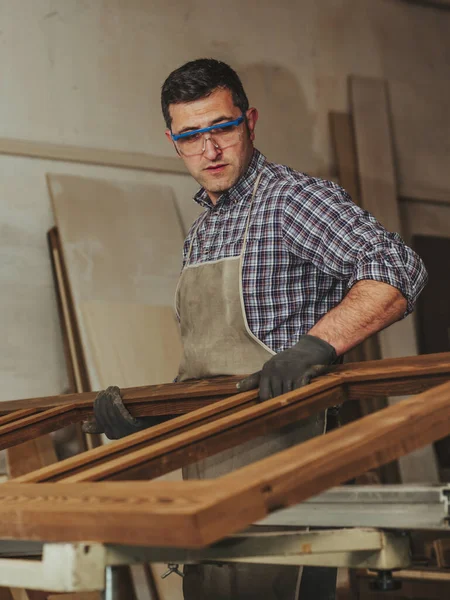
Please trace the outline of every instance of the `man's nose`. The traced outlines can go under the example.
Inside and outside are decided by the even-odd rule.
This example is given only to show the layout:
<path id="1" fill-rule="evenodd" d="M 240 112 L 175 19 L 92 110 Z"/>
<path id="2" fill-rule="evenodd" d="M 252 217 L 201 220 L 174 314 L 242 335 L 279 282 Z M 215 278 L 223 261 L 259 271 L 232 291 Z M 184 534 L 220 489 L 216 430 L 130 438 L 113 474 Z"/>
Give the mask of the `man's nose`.
<path id="1" fill-rule="evenodd" d="M 204 151 L 203 153 L 205 157 L 211 160 L 215 159 L 222 151 L 221 149 L 213 139 L 212 137 L 204 137 Z"/>

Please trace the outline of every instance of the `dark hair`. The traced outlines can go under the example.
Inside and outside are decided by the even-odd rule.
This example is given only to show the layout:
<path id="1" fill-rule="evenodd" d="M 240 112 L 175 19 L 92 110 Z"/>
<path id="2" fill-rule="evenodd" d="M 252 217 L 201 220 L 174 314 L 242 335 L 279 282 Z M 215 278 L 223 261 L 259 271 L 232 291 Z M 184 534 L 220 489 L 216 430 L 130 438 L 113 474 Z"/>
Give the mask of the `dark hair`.
<path id="1" fill-rule="evenodd" d="M 233 103 L 244 113 L 249 109 L 249 103 L 241 81 L 236 72 L 226 63 L 213 59 L 207 59 L 203 58 L 188 62 L 172 72 L 164 82 L 161 92 L 161 106 L 166 125 L 170 130 L 172 121 L 169 111 L 169 105 L 174 104 L 194 101 L 208 96 L 218 88 L 230 89 L 232 95 Z"/>

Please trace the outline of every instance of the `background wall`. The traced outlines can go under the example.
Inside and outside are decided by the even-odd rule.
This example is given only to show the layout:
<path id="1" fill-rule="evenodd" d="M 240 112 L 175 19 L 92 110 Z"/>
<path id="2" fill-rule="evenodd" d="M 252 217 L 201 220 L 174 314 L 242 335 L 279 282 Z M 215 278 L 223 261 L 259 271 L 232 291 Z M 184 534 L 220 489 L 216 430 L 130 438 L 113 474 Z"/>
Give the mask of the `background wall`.
<path id="1" fill-rule="evenodd" d="M 401 185 L 406 189 L 423 189 L 426 196 L 450 192 L 449 102 L 450 12 L 412 5 L 400 0 L 251 0 L 214 3 L 203 0 L 96 0 L 0 0 L 0 137 L 154 153 L 163 156 L 174 156 L 164 137 L 159 104 L 160 85 L 169 72 L 187 60 L 209 55 L 227 61 L 240 72 L 252 103 L 261 110 L 256 144 L 269 158 L 315 174 L 332 176 L 333 164 L 328 123 L 329 110 L 348 110 L 347 75 L 352 74 L 385 77 L 389 81 L 394 119 L 395 147 Z M 57 393 L 65 387 L 65 373 L 45 235 L 53 221 L 44 176 L 47 171 L 83 174 L 135 181 L 146 181 L 146 173 L 0 156 L 0 325 L 3 333 L 0 348 L 0 400 Z M 196 184 L 190 182 L 179 188 L 188 203 Z"/>

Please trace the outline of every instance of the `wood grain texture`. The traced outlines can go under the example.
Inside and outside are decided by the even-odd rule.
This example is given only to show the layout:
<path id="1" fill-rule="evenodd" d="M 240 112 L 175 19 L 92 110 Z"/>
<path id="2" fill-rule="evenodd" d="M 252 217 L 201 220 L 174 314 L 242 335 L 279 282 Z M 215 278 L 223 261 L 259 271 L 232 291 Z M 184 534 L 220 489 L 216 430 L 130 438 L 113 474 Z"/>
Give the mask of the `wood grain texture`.
<path id="1" fill-rule="evenodd" d="M 72 405 L 66 405 L 59 407 L 52 408 L 45 411 L 37 412 L 0 425 L 0 449 L 7 448 L 25 442 L 31 442 L 43 435 L 51 432 L 70 424 L 79 422 L 79 416 Z M 28 452 L 44 452 L 45 441 L 38 444 L 43 447 L 39 450 L 37 446 L 29 445 Z M 16 460 L 20 460 L 24 458 L 23 451 L 19 451 L 20 456 Z M 46 452 L 50 452 L 50 447 L 48 443 Z M 15 462 L 9 459 L 10 465 Z M 24 411 L 19 411 L 22 415 Z M 16 470 L 20 467 L 16 466 Z"/>
<path id="2" fill-rule="evenodd" d="M 244 409 L 202 425 L 198 425 L 189 431 L 136 450 L 89 469 L 84 464 L 81 472 L 67 476 L 60 480 L 70 483 L 105 480 L 139 479 L 144 466 L 145 479 L 153 478 L 182 467 L 252 439 L 275 431 L 294 422 L 312 417 L 320 411 L 343 402 L 345 398 L 343 389 L 339 386 L 310 396 L 306 399 L 301 397 L 301 392 L 292 392 L 276 399 Z"/>
<path id="3" fill-rule="evenodd" d="M 83 349 L 73 301 L 73 297 L 64 260 L 58 228 L 54 227 L 47 234 L 50 256 L 52 265 L 56 296 L 64 349 L 66 362 L 66 367 L 69 380 L 70 392 L 83 392 L 91 389 L 90 383 L 87 371 L 85 355 Z"/>
<path id="4" fill-rule="evenodd" d="M 371 361 L 338 367 L 306 388 L 293 392 L 295 397 L 307 398 L 310 394 L 344 385 L 346 399 L 358 399 L 364 395 L 371 397 L 378 395 L 416 393 L 448 380 L 450 371 L 450 353 L 407 358 L 393 359 L 386 361 Z M 255 403 L 257 392 L 249 392 L 250 396 L 242 394 L 221 404 L 225 396 L 236 391 L 235 384 L 238 378 L 229 377 L 176 384 L 164 384 L 157 386 L 146 386 L 123 390 L 124 402 L 134 416 L 186 413 L 212 403 L 220 403 L 210 410 L 207 419 L 219 418 L 219 410 L 232 412 L 241 409 L 250 400 Z M 95 393 L 89 393 L 23 401 L 12 401 L 7 408 L 11 411 L 14 407 L 23 410 L 25 406 L 47 410 L 15 421 L 8 421 L 0 430 L 0 445 L 6 447 L 28 440 L 30 435 L 35 437 L 72 423 L 78 422 L 91 416 Z M 172 433 L 177 430 L 178 424 L 166 424 Z M 192 419 L 204 419 L 204 413 L 193 414 Z"/>
<path id="5" fill-rule="evenodd" d="M 386 82 L 382 79 L 355 76 L 350 78 L 350 93 L 356 145 L 362 207 L 374 215 L 388 231 L 402 233 L 398 196 L 399 192 L 393 150 L 390 109 L 388 99 Z M 416 334 L 414 320 L 410 317 L 394 324 L 378 334 L 382 359 L 403 356 L 406 347 L 409 351 L 417 352 Z M 417 456 L 413 454 L 400 461 L 399 466 L 402 482 L 439 481 L 438 467 L 433 447 L 422 450 Z M 388 397 L 388 403 L 392 404 L 398 401 Z"/>
<path id="6" fill-rule="evenodd" d="M 271 456 L 213 481 L 157 482 L 47 483 L 31 484 L 10 482 L 0 486 L 0 537 L 54 541 L 77 541 L 85 539 L 109 543 L 182 547 L 202 547 L 240 530 L 273 511 L 302 501 L 346 480 L 399 457 L 450 433 L 450 381 L 410 399 L 403 401 L 332 432 Z"/>
<path id="7" fill-rule="evenodd" d="M 32 440 L 30 440 L 8 449 L 7 454 L 7 466 L 9 478 L 15 478 L 29 473 L 56 462 L 57 458 L 54 446 L 53 441 L 50 435 L 44 435 Z"/>
<path id="8" fill-rule="evenodd" d="M 396 394 L 417 393 L 446 380 L 450 372 L 450 353 L 431 354 L 351 363 L 333 368 L 329 375 L 324 376 L 337 378 L 348 386 L 349 397 L 362 393 L 376 397 L 382 393 Z M 201 402 L 206 404 L 213 398 L 227 396 L 237 393 L 236 384 L 243 376 L 229 376 L 177 383 L 142 386 L 125 388 L 120 390 L 125 404 L 134 416 L 172 414 L 188 412 L 182 408 L 184 402 L 193 404 Z M 1 402 L 0 415 L 5 415 L 17 410 L 45 410 L 50 408 L 71 405 L 90 411 L 97 392 L 79 393 Z"/>
<path id="9" fill-rule="evenodd" d="M 331 137 L 333 144 L 337 164 L 339 183 L 350 195 L 353 201 L 359 205 L 359 191 L 358 170 L 352 118 L 350 114 L 338 112 L 331 112 L 329 116 Z"/>
<path id="10" fill-rule="evenodd" d="M 450 353 L 386 361 L 374 361 L 339 367 L 329 374 L 314 381 L 308 386 L 261 404 L 257 403 L 257 390 L 239 394 L 116 442 L 104 448 L 94 450 L 51 467 L 40 470 L 18 480 L 23 482 L 40 481 L 53 481 L 68 477 L 100 479 L 117 476 L 132 477 L 133 470 L 146 463 L 149 468 L 148 474 L 156 475 L 198 458 L 219 451 L 226 443 L 230 447 L 241 441 L 243 436 L 250 438 L 281 426 L 284 419 L 304 418 L 338 402 L 330 396 L 337 391 L 340 402 L 353 395 L 358 399 L 364 384 L 368 386 L 365 391 L 372 393 L 380 385 L 383 395 L 401 380 L 402 387 L 397 390 L 401 393 L 407 385 L 409 389 L 421 389 L 450 378 Z M 173 384 L 159 387 L 163 389 L 190 386 L 190 393 L 196 393 L 194 384 Z M 208 384 L 202 382 L 205 390 Z M 408 376 L 416 382 L 411 383 Z"/>
<path id="11" fill-rule="evenodd" d="M 207 380 L 197 380 L 192 382 L 151 385 L 123 388 L 121 392 L 125 404 L 134 416 L 142 416 L 146 414 L 174 414 L 186 412 L 183 408 L 183 402 L 195 404 L 200 402 L 207 403 L 212 398 L 228 396 L 236 392 L 236 383 L 242 377 L 226 377 Z M 73 405 L 82 410 L 92 411 L 93 402 L 98 392 L 86 392 L 80 393 L 21 400 L 6 401 L 1 403 L 0 412 L 3 416 L 17 410 L 46 410 L 50 408 Z M 143 404 L 151 404 L 150 410 L 143 408 Z"/>

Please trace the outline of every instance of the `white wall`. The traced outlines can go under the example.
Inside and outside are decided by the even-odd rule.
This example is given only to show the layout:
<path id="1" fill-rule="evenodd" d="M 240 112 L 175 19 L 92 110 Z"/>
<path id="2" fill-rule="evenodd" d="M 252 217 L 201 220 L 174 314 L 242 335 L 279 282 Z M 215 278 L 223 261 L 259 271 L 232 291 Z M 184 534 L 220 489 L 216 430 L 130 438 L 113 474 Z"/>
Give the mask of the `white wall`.
<path id="1" fill-rule="evenodd" d="M 158 92 L 166 74 L 184 62 L 202 56 L 213 56 L 229 62 L 240 72 L 251 100 L 261 111 L 257 143 L 270 158 L 310 172 L 326 175 L 333 171 L 327 112 L 348 109 L 347 76 L 353 74 L 386 77 L 393 85 L 415 90 L 420 83 L 422 106 L 429 97 L 437 107 L 430 118 L 447 110 L 450 86 L 447 80 L 450 55 L 450 13 L 410 5 L 399 0 L 252 0 L 221 3 L 202 0 L 96 0 L 0 0 L 0 137 L 137 151 L 172 156 L 171 148 L 164 139 Z M 0 347 L 0 399 L 59 393 L 66 383 L 45 233 L 53 223 L 44 177 L 47 170 L 146 181 L 144 173 L 0 156 L 0 266 L 2 343 Z M 423 161 L 418 159 L 447 146 L 447 138 L 441 134 L 423 143 L 423 135 L 417 135 L 416 178 Z M 414 118 L 415 103 L 409 111 L 407 96 L 402 98 L 402 112 L 407 123 L 424 122 Z M 413 159 L 398 156 L 401 178 Z M 445 188 L 450 169 L 439 169 Z M 399 148 L 408 145 L 402 138 Z"/>

